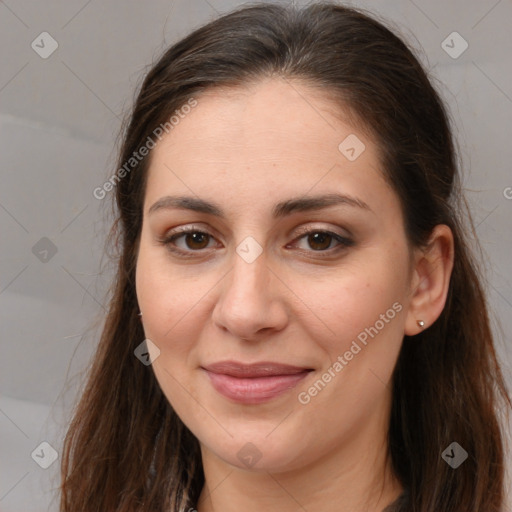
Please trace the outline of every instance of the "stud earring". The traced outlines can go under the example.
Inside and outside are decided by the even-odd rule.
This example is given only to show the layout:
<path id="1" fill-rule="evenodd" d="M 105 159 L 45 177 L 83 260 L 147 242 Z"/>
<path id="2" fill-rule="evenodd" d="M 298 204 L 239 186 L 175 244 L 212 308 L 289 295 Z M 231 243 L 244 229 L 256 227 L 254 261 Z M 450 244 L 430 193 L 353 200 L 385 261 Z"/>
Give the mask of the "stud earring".
<path id="1" fill-rule="evenodd" d="M 422 328 L 425 326 L 425 322 L 422 320 L 418 320 L 417 323 L 418 326 Z"/>
<path id="2" fill-rule="evenodd" d="M 142 317 L 142 312 L 140 312 L 139 311 L 138 316 Z"/>

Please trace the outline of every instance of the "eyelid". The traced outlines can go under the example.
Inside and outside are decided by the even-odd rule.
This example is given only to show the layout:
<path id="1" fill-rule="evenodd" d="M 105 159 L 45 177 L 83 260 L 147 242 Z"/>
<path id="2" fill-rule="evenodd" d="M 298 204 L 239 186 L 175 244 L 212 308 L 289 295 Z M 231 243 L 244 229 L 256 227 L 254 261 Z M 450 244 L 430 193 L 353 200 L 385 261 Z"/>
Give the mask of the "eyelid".
<path id="1" fill-rule="evenodd" d="M 352 239 L 352 234 L 346 230 L 346 234 L 339 233 L 332 228 L 327 227 L 306 225 L 302 225 L 295 229 L 295 232 L 300 235 L 304 235 L 316 232 L 323 232 L 333 234 L 348 241 L 348 240 Z"/>
<path id="2" fill-rule="evenodd" d="M 184 233 L 193 232 L 197 232 L 206 233 L 212 236 L 214 236 L 209 230 L 201 226 L 193 224 L 188 224 L 183 226 L 179 226 L 175 228 L 170 229 L 165 233 L 164 238 L 168 238 L 177 234 Z"/>

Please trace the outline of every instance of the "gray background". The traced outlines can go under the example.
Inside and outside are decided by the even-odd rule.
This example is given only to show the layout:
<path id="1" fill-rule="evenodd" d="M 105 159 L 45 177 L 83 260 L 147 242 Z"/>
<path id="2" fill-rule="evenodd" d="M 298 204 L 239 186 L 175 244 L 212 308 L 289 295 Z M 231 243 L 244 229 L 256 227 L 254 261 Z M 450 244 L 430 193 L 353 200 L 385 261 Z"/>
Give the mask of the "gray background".
<path id="1" fill-rule="evenodd" d="M 0 100 L 1 148 L 0 225 L 2 253 L 0 283 L 0 305 L 2 330 L 0 368 L 0 510 L 6 512 L 58 509 L 53 489 L 58 483 L 58 460 L 45 471 L 29 455 L 45 439 L 59 452 L 68 414 L 97 338 L 104 310 L 104 300 L 111 273 L 107 259 L 103 258 L 108 198 L 100 202 L 91 194 L 115 169 L 115 141 L 121 121 L 146 70 L 164 48 L 210 18 L 243 3 L 235 0 L 115 1 L 84 0 L 39 2 L 10 0 L 0 3 Z M 381 1 L 351 2 L 386 17 L 418 52 L 422 61 L 438 81 L 437 86 L 451 110 L 463 161 L 464 183 L 482 245 L 493 324 L 497 337 L 497 347 L 508 381 L 512 386 L 512 323 L 511 248 L 512 178 L 509 167 L 512 160 L 512 97 L 511 36 L 512 4 L 511 0 Z M 441 43 L 456 30 L 470 46 L 456 59 L 444 50 Z M 48 51 L 51 42 L 40 33 L 48 32 L 58 44 L 57 50 L 44 60 L 31 46 L 34 40 L 41 52 Z M 461 49 L 461 40 L 448 41 L 453 52 Z"/>

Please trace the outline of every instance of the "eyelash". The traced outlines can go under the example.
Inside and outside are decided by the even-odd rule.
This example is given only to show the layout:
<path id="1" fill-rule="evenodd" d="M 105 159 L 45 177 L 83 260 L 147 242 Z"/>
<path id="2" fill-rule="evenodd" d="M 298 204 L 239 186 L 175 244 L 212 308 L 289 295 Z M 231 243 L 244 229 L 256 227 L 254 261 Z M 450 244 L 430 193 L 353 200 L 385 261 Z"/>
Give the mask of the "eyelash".
<path id="1" fill-rule="evenodd" d="M 338 242 L 339 245 L 329 249 L 323 250 L 308 250 L 300 249 L 301 251 L 319 254 L 328 253 L 329 256 L 354 245 L 354 241 L 337 233 L 327 230 L 304 228 L 303 229 L 299 229 L 300 235 L 293 240 L 295 242 L 304 238 L 312 234 L 320 233 L 321 234 L 330 235 L 334 241 Z M 197 255 L 196 253 L 200 253 L 209 249 L 189 250 L 185 251 L 172 245 L 179 238 L 188 234 L 197 233 L 209 236 L 214 239 L 215 237 L 209 233 L 200 229 L 193 227 L 179 229 L 179 232 L 166 236 L 159 240 L 159 243 L 165 246 L 170 251 L 182 257 L 193 257 Z"/>

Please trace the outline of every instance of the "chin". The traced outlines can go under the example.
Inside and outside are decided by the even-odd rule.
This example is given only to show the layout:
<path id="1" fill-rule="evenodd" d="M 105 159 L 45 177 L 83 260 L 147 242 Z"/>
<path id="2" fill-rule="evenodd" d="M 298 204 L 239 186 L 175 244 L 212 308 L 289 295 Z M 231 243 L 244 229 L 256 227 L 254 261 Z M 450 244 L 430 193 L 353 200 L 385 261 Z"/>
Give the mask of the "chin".
<path id="1" fill-rule="evenodd" d="M 274 473 L 296 469 L 304 464 L 304 455 L 297 451 L 297 446 L 304 446 L 301 436 L 294 441 L 289 435 L 285 438 L 276 435 L 273 439 L 269 439 L 267 429 L 257 436 L 252 431 L 250 435 L 239 434 L 234 438 L 224 439 L 222 443 L 217 443 L 210 438 L 207 443 L 200 443 L 217 457 L 227 463 L 240 469 L 258 472 L 264 471 Z"/>

